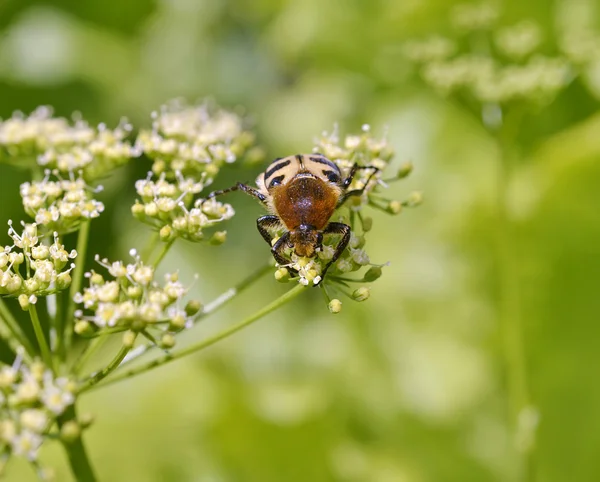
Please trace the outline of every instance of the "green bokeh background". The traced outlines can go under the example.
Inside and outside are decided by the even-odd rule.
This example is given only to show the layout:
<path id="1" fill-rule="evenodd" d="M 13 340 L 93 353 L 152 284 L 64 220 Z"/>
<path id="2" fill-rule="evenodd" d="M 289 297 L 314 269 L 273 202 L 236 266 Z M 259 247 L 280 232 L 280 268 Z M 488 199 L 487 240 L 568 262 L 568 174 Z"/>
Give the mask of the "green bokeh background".
<path id="1" fill-rule="evenodd" d="M 317 290 L 205 352 L 137 378 L 84 396 L 81 409 L 97 416 L 85 438 L 101 480 L 230 482 L 335 481 L 414 482 L 510 480 L 515 467 L 507 424 L 507 398 L 497 306 L 498 295 L 494 193 L 498 161 L 496 145 L 472 114 L 432 92 L 419 81 L 401 55 L 403 41 L 415 35 L 445 31 L 449 0 L 161 0 L 45 1 L 0 0 L 0 117 L 7 118 L 16 108 L 28 112 L 40 104 L 52 104 L 60 116 L 79 110 L 89 121 L 114 124 L 125 114 L 137 127 L 150 124 L 150 112 L 172 97 L 211 98 L 228 107 L 240 105 L 255 118 L 260 140 L 271 158 L 310 150 L 314 136 L 339 122 L 342 133 L 356 131 L 367 121 L 377 133 L 386 129 L 397 151 L 396 164 L 412 159 L 416 170 L 408 180 L 392 185 L 389 196 L 402 199 L 414 188 L 425 191 L 425 205 L 392 218 L 377 212 L 367 247 L 374 262 L 391 262 L 366 303 L 345 302 L 342 314 L 330 316 Z M 512 254 L 519 271 L 527 368 L 533 401 L 540 414 L 536 456 L 538 481 L 600 481 L 600 385 L 597 380 L 600 363 L 600 113 L 590 85 L 575 81 L 551 105 L 530 116 L 516 140 L 523 159 L 510 195 L 516 248 Z M 228 242 L 220 248 L 179 242 L 163 263 L 167 269 L 179 268 L 183 280 L 201 275 L 193 290 L 206 302 L 257 268 L 269 254 L 253 223 L 261 208 L 241 195 L 230 198 L 238 214 L 227 226 Z M 91 254 L 123 259 L 130 247 L 142 248 L 149 232 L 129 215 L 134 181 L 144 176 L 150 165 L 137 159 L 106 182 L 104 215 L 92 224 Z M 197 339 L 269 302 L 285 289 L 269 276 L 185 339 Z M 0 224 L 24 218 L 17 191 L 26 174 L 3 164 L 0 168 Z M 551 1 L 504 2 L 507 21 L 530 17 L 540 22 L 550 40 L 557 13 Z M 71 480 L 63 453 L 56 443 L 44 447 L 41 462 L 56 467 L 57 480 Z M 261 167 L 225 170 L 217 185 L 254 179 Z M 6 480 L 34 480 L 33 472 L 24 461 L 12 461 Z"/>

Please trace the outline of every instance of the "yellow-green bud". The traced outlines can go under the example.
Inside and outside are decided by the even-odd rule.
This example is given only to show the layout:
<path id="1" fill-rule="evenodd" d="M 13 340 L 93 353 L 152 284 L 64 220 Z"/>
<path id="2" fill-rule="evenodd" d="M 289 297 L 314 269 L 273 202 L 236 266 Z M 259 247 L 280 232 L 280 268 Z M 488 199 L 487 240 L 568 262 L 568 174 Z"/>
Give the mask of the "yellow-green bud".
<path id="1" fill-rule="evenodd" d="M 144 205 L 136 201 L 134 205 L 131 207 L 131 211 L 134 217 L 139 218 L 143 217 L 145 213 L 145 210 Z"/>
<path id="2" fill-rule="evenodd" d="M 216 231 L 212 236 L 209 241 L 211 245 L 217 246 L 222 244 L 226 242 L 227 232 L 225 231 Z"/>
<path id="3" fill-rule="evenodd" d="M 166 168 L 166 163 L 165 161 L 161 159 L 156 159 L 158 160 L 155 160 L 152 166 L 152 170 L 157 176 L 164 172 Z"/>
<path id="4" fill-rule="evenodd" d="M 79 424 L 82 429 L 86 429 L 87 428 L 94 422 L 95 418 L 93 414 L 89 412 L 82 413 L 84 414 L 79 415 Z"/>
<path id="5" fill-rule="evenodd" d="M 69 272 L 63 272 L 58 275 L 56 281 L 57 289 L 62 290 L 67 289 L 70 285 L 72 280 Z"/>
<path id="6" fill-rule="evenodd" d="M 174 236 L 174 232 L 173 228 L 169 225 L 165 225 L 160 229 L 159 234 L 161 241 L 170 241 Z"/>
<path id="7" fill-rule="evenodd" d="M 93 331 L 91 323 L 85 320 L 78 320 L 75 324 L 74 329 L 75 333 L 76 333 L 81 336 L 87 335 L 92 333 Z"/>
<path id="8" fill-rule="evenodd" d="M 342 302 L 338 299 L 333 299 L 329 302 L 328 306 L 329 310 L 332 314 L 336 314 L 340 312 L 342 308 Z"/>
<path id="9" fill-rule="evenodd" d="M 282 267 L 282 268 L 277 269 L 274 274 L 275 279 L 279 282 L 286 282 L 289 280 L 290 274 L 288 270 L 288 269 Z"/>
<path id="10" fill-rule="evenodd" d="M 356 301 L 360 301 L 359 302 L 367 300 L 370 296 L 370 289 L 367 287 L 359 287 L 361 288 L 357 288 L 352 294 L 352 298 Z"/>
<path id="11" fill-rule="evenodd" d="M 30 306 L 29 297 L 27 294 L 22 294 L 18 296 L 18 301 L 20 306 L 23 311 L 27 311 L 28 310 Z"/>
<path id="12" fill-rule="evenodd" d="M 98 273 L 93 273 L 90 278 L 90 284 L 95 285 L 100 285 L 104 284 L 104 278 Z"/>
<path id="13" fill-rule="evenodd" d="M 365 216 L 365 217 L 362 218 L 362 225 L 364 232 L 367 232 L 371 230 L 372 228 L 373 223 L 373 219 L 370 217 Z"/>
<path id="14" fill-rule="evenodd" d="M 172 348 L 175 344 L 176 342 L 175 337 L 171 334 L 166 334 L 162 335 L 160 342 L 160 346 L 163 348 L 168 349 Z"/>
<path id="15" fill-rule="evenodd" d="M 78 423 L 74 420 L 69 420 L 63 424 L 60 430 L 60 437 L 64 442 L 71 443 L 75 441 L 80 437 L 81 433 L 81 428 Z"/>
<path id="16" fill-rule="evenodd" d="M 136 299 L 140 298 L 143 294 L 143 290 L 140 286 L 134 285 L 133 285 L 127 288 L 127 295 L 129 298 Z"/>
<path id="17" fill-rule="evenodd" d="M 406 177 L 412 172 L 413 168 L 413 164 L 409 161 L 402 164 L 397 174 L 397 179 L 402 179 Z"/>
<path id="18" fill-rule="evenodd" d="M 213 163 L 210 163 L 206 165 L 205 171 L 209 177 L 213 177 L 217 175 L 219 171 L 219 167 Z"/>
<path id="19" fill-rule="evenodd" d="M 20 290 L 22 286 L 23 282 L 20 276 L 16 275 L 12 275 L 9 279 L 6 285 L 6 291 L 10 294 L 12 294 Z"/>
<path id="20" fill-rule="evenodd" d="M 132 331 L 128 331 L 123 334 L 122 341 L 124 347 L 127 348 L 132 348 L 135 342 L 136 338 L 136 333 Z"/>
<path id="21" fill-rule="evenodd" d="M 410 193 L 409 198 L 408 196 L 407 202 L 410 207 L 415 207 L 419 205 L 423 202 L 423 196 L 422 192 L 418 191 L 413 191 L 415 192 Z"/>
<path id="22" fill-rule="evenodd" d="M 381 267 L 375 266 L 373 266 L 366 272 L 363 278 L 363 281 L 368 282 L 372 282 L 376 280 L 381 277 L 382 273 L 382 271 Z"/>
<path id="23" fill-rule="evenodd" d="M 40 283 L 34 278 L 30 278 L 25 280 L 24 285 L 25 283 L 25 290 L 29 293 L 33 293 L 39 290 L 40 288 Z"/>
<path id="24" fill-rule="evenodd" d="M 193 316 L 199 312 L 202 308 L 202 304 L 199 301 L 195 300 L 189 300 L 184 309 L 187 315 L 189 316 Z"/>
<path id="25" fill-rule="evenodd" d="M 399 201 L 393 200 L 395 201 L 390 201 L 386 209 L 387 212 L 391 214 L 397 215 L 398 214 L 402 211 L 402 205 Z"/>

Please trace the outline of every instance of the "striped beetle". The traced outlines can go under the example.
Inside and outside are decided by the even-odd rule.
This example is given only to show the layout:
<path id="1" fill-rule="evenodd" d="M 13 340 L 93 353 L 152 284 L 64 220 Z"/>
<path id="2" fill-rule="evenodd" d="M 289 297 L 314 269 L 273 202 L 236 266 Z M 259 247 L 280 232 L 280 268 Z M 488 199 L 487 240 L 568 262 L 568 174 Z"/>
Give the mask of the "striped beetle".
<path id="1" fill-rule="evenodd" d="M 289 260 L 284 257 L 283 250 L 292 247 L 298 257 L 314 257 L 322 248 L 323 236 L 327 234 L 340 234 L 341 238 L 331 259 L 320 274 L 322 280 L 327 270 L 340 256 L 348 244 L 351 234 L 350 226 L 337 222 L 329 222 L 335 210 L 344 204 L 349 197 L 361 195 L 372 177 L 379 169 L 373 166 L 361 166 L 355 163 L 344 178 L 338 166 L 321 154 L 301 154 L 275 159 L 269 166 L 266 171 L 258 176 L 255 188 L 239 182 L 232 187 L 210 193 L 208 199 L 230 192 L 240 190 L 254 197 L 264 205 L 270 213 L 257 219 L 257 226 L 260 234 L 271 247 L 272 255 L 280 266 L 290 265 Z M 359 189 L 348 190 L 357 171 L 367 169 L 373 171 L 364 186 Z M 286 231 L 273 245 L 274 236 L 271 232 L 282 228 Z"/>

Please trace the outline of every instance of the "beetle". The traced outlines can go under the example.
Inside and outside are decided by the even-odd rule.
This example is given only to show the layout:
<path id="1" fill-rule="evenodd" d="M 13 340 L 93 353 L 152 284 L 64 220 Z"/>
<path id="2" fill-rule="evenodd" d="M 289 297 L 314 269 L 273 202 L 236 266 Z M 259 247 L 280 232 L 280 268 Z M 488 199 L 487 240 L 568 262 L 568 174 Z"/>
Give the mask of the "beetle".
<path id="1" fill-rule="evenodd" d="M 332 257 L 321 273 L 321 280 L 332 264 L 336 262 L 349 243 L 351 235 L 351 227 L 343 223 L 330 221 L 335 210 L 343 205 L 350 197 L 362 195 L 369 182 L 379 170 L 376 166 L 362 166 L 356 163 L 351 168 L 348 175 L 344 177 L 338 165 L 321 154 L 300 154 L 275 159 L 256 180 L 257 189 L 240 182 L 230 188 L 214 191 L 208 195 L 207 200 L 237 190 L 243 191 L 258 200 L 271 213 L 257 218 L 257 228 L 261 235 L 269 245 L 274 258 L 281 266 L 290 265 L 283 253 L 284 249 L 293 248 L 296 255 L 302 257 L 314 257 L 322 248 L 323 236 L 329 234 L 342 235 Z M 373 170 L 362 188 L 349 190 L 355 175 L 359 170 Z M 282 228 L 284 232 L 274 244 L 272 231 Z"/>

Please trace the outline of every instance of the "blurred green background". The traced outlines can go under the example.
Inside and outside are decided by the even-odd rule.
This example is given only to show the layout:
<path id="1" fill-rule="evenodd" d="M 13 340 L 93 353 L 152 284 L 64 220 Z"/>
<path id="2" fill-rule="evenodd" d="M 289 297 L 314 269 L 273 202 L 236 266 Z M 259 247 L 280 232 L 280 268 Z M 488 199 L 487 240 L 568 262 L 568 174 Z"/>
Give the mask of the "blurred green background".
<path id="1" fill-rule="evenodd" d="M 396 165 L 411 159 L 416 169 L 409 179 L 392 186 L 390 196 L 401 200 L 414 188 L 425 191 L 425 205 L 392 218 L 378 213 L 366 248 L 375 262 L 391 262 L 366 303 L 345 302 L 341 315 L 331 316 L 317 290 L 208 351 L 132 380 L 84 396 L 81 409 L 97 416 L 85 438 L 101 480 L 230 482 L 333 481 L 415 482 L 512 480 L 515 464 L 507 418 L 507 397 L 498 316 L 498 261 L 494 250 L 495 222 L 494 190 L 498 156 L 495 144 L 472 113 L 437 95 L 420 81 L 402 55 L 402 43 L 413 36 L 445 31 L 449 0 L 141 0 L 47 1 L 0 0 L 0 118 L 9 117 L 15 108 L 27 112 L 41 104 L 53 105 L 60 116 L 79 110 L 90 122 L 114 124 L 124 115 L 137 126 L 148 126 L 150 112 L 173 96 L 197 100 L 209 96 L 225 106 L 243 106 L 255 119 L 261 143 L 272 158 L 310 150 L 313 138 L 339 121 L 342 133 L 356 131 L 367 121 L 377 133 L 389 128 L 389 138 L 397 150 Z M 594 92 L 600 92 L 598 74 L 572 83 L 551 105 L 532 114 L 516 138 L 522 161 L 511 194 L 511 213 L 516 225 L 514 261 L 518 268 L 527 367 L 533 403 L 541 415 L 536 450 L 537 481 L 600 481 L 600 348 L 600 114 Z M 193 290 L 206 302 L 248 274 L 270 256 L 253 224 L 261 208 L 242 195 L 229 198 L 239 214 L 227 224 L 228 242 L 220 248 L 179 242 L 162 266 L 180 268 L 182 280 L 201 274 Z M 92 226 L 91 254 L 123 259 L 131 246 L 141 248 L 149 232 L 129 215 L 134 181 L 144 176 L 150 164 L 139 159 L 106 182 L 106 211 Z M 286 289 L 268 277 L 189 336 L 195 339 L 260 307 Z M 562 13 L 552 1 L 503 2 L 506 19 L 533 18 L 540 23 L 549 39 Z M 0 176 L 0 224 L 24 218 L 16 187 L 27 175 L 3 164 Z M 41 462 L 57 468 L 57 480 L 70 480 L 63 452 L 57 444 L 46 445 Z M 217 184 L 252 180 L 261 168 L 225 170 Z M 8 480 L 34 480 L 33 472 L 23 461 L 12 461 L 7 473 Z"/>

